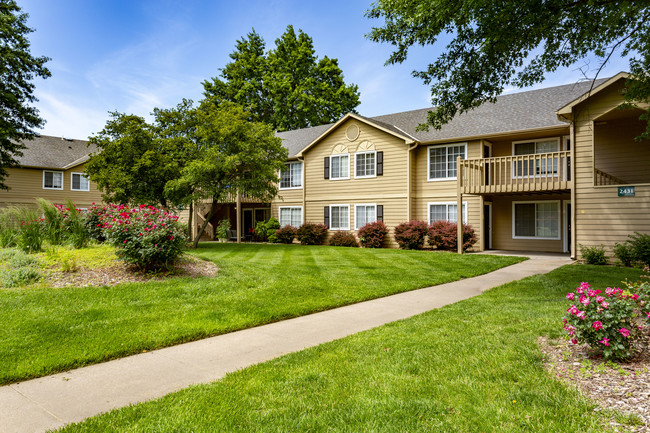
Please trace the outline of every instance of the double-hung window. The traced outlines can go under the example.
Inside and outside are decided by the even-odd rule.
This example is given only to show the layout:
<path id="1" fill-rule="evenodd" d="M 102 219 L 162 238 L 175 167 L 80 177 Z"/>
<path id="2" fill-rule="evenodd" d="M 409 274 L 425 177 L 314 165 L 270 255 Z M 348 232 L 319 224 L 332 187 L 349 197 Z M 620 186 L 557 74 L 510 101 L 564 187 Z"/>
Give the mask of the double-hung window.
<path id="1" fill-rule="evenodd" d="M 330 211 L 329 226 L 330 230 L 350 230 L 349 205 L 330 205 L 329 210 Z"/>
<path id="2" fill-rule="evenodd" d="M 559 201 L 541 201 L 537 202 L 513 202 L 513 239 L 539 239 L 560 240 L 560 222 L 561 218 Z"/>
<path id="3" fill-rule="evenodd" d="M 349 179 L 349 168 L 350 164 L 349 159 L 349 154 L 342 154 L 338 155 L 334 155 L 330 156 L 330 169 L 329 178 L 332 180 L 345 179 Z"/>
<path id="4" fill-rule="evenodd" d="M 89 181 L 87 177 L 84 173 L 76 173 L 72 172 L 71 175 L 71 190 L 76 191 L 89 191 Z"/>
<path id="5" fill-rule="evenodd" d="M 428 181 L 441 180 L 455 180 L 457 177 L 457 166 L 456 168 L 457 157 L 466 158 L 466 150 L 467 146 L 465 142 L 462 144 L 447 145 L 437 146 L 429 146 L 428 151 Z"/>
<path id="6" fill-rule="evenodd" d="M 355 178 L 362 178 L 375 177 L 377 174 L 376 168 L 377 164 L 377 152 L 373 151 L 368 151 L 366 152 L 357 152 L 355 155 Z"/>
<path id="7" fill-rule="evenodd" d="M 63 172 L 55 171 L 43 170 L 43 189 L 50 189 L 63 190 Z"/>
<path id="8" fill-rule="evenodd" d="M 355 206 L 355 230 L 358 230 L 366 224 L 374 222 L 378 220 L 377 204 L 359 204 Z"/>
<path id="9" fill-rule="evenodd" d="M 434 202 L 432 203 L 428 203 L 428 222 L 431 223 L 442 220 L 457 223 L 457 202 Z M 462 206 L 463 220 L 463 224 L 467 224 L 468 219 L 467 210 L 467 203 L 463 202 Z"/>
<path id="10" fill-rule="evenodd" d="M 539 176 L 543 177 L 550 176 L 557 176 L 558 172 L 558 158 L 550 156 L 546 157 L 529 157 L 524 160 L 517 160 L 513 165 L 514 176 L 520 178 Z M 531 141 L 513 142 L 513 153 L 515 156 L 526 155 L 535 155 L 556 152 L 560 151 L 560 143 L 559 138 L 554 138 L 550 139 L 536 140 Z"/>
<path id="11" fill-rule="evenodd" d="M 285 163 L 285 168 L 281 170 L 280 179 L 280 189 L 294 189 L 302 187 L 302 173 L 303 163 L 300 161 L 294 162 Z"/>
<path id="12" fill-rule="evenodd" d="M 279 223 L 281 227 L 288 225 L 295 227 L 298 227 L 302 225 L 302 206 L 290 207 L 284 207 L 280 206 L 279 209 Z"/>

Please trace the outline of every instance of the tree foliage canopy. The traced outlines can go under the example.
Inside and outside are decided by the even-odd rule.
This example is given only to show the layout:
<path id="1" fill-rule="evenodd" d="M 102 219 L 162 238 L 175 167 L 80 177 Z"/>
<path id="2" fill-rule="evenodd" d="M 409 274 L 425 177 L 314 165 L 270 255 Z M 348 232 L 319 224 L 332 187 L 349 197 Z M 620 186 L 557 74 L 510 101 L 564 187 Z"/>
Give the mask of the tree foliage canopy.
<path id="1" fill-rule="evenodd" d="M 445 50 L 425 71 L 417 71 L 413 74 L 432 86 L 432 102 L 437 108 L 429 114 L 428 123 L 437 129 L 457 115 L 487 102 L 494 102 L 507 86 L 525 87 L 543 81 L 545 73 L 569 66 L 593 53 L 602 58 L 605 63 L 617 49 L 624 56 L 630 55 L 630 72 L 635 80 L 628 80 L 627 101 L 647 102 L 650 95 L 650 0 L 531 0 L 509 1 L 479 0 L 376 0 L 366 15 L 371 18 L 384 20 L 384 26 L 372 29 L 368 36 L 372 41 L 392 43 L 396 48 L 386 63 L 401 63 L 406 59 L 410 46 L 435 44 L 444 34 L 451 34 L 452 38 Z"/>
<path id="2" fill-rule="evenodd" d="M 26 36 L 34 31 L 26 25 L 28 15 L 22 12 L 14 0 L 0 0 L 0 189 L 8 189 L 3 180 L 7 177 L 6 168 L 17 166 L 16 156 L 22 156 L 21 150 L 25 148 L 21 141 L 34 137 L 33 129 L 40 126 L 45 122 L 39 117 L 38 110 L 29 104 L 35 102 L 33 78 L 38 77 L 46 78 L 50 76 L 50 72 L 44 65 L 49 59 L 45 57 L 33 57 L 30 52 L 30 43 Z"/>
<path id="3" fill-rule="evenodd" d="M 227 101 L 237 103 L 250 113 L 250 120 L 267 123 L 279 131 L 308 127 L 333 122 L 360 104 L 358 86 L 345 84 L 342 70 L 338 67 L 338 61 L 325 56 L 319 60 L 315 53 L 312 38 L 300 30 L 296 33 L 290 24 L 284 33 L 275 42 L 275 48 L 265 54 L 265 43 L 262 37 L 253 30 L 246 36 L 236 42 L 235 51 L 229 55 L 232 60 L 221 71 L 220 76 L 204 82 L 205 95 L 210 97 L 218 104 Z"/>

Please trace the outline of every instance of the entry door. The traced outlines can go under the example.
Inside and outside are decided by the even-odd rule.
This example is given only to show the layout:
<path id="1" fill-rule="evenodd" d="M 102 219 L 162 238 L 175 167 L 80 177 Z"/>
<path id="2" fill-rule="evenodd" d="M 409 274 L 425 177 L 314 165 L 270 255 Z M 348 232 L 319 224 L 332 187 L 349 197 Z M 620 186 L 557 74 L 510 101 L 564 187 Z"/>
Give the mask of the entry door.
<path id="1" fill-rule="evenodd" d="M 242 234 L 245 236 L 252 236 L 252 231 L 254 222 L 253 221 L 253 209 L 243 209 L 243 215 L 242 213 L 243 222 L 242 226 L 243 230 Z"/>
<path id="2" fill-rule="evenodd" d="M 484 246 L 486 250 L 491 249 L 492 247 L 492 204 L 487 202 L 484 206 L 484 215 L 483 228 Z"/>
<path id="3" fill-rule="evenodd" d="M 571 214 L 572 210 L 570 201 L 564 201 L 565 210 L 564 208 L 565 224 L 565 233 L 564 252 L 571 253 L 572 237 L 572 229 L 571 224 L 572 218 Z"/>
<path id="4" fill-rule="evenodd" d="M 491 156 L 491 147 L 488 145 L 483 144 L 483 157 L 486 158 L 490 158 Z M 485 185 L 490 185 L 490 168 L 488 164 L 485 164 Z"/>

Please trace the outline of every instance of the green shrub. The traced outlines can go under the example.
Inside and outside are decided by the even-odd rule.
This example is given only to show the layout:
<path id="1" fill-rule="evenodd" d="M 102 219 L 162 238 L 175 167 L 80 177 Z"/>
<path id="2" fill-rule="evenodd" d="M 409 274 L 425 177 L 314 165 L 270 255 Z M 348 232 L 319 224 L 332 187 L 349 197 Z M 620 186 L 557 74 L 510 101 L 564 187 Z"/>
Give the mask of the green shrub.
<path id="1" fill-rule="evenodd" d="M 142 270 L 151 270 L 168 269 L 182 253 L 186 238 L 182 225 L 178 221 L 178 217 L 151 206 L 142 205 L 132 208 L 122 205 L 110 207 L 103 219 L 103 226 L 105 234 L 110 243 L 116 247 L 116 255 L 124 261 Z"/>
<path id="2" fill-rule="evenodd" d="M 270 240 L 269 238 L 281 227 L 277 219 L 272 217 L 266 222 L 258 222 L 254 230 L 254 233 L 258 241 L 265 242 Z"/>
<path id="3" fill-rule="evenodd" d="M 91 207 L 85 212 L 85 216 L 84 223 L 87 231 L 90 238 L 95 240 L 99 242 L 104 242 L 106 238 L 103 231 L 102 224 L 103 216 L 109 209 L 105 206 L 98 206 L 93 202 Z"/>
<path id="4" fill-rule="evenodd" d="M 644 265 L 650 265 L 650 235 L 643 233 L 636 232 L 632 235 L 628 236 L 629 240 L 627 241 L 630 245 L 635 260 L 640 262 Z"/>
<path id="5" fill-rule="evenodd" d="M 613 250 L 616 257 L 620 262 L 623 266 L 630 267 L 635 260 L 634 256 L 634 252 L 631 246 L 626 242 L 622 243 L 616 243 Z"/>
<path id="6" fill-rule="evenodd" d="M 358 243 L 353 233 L 345 231 L 337 231 L 330 237 L 329 242 L 329 246 L 352 247 L 359 247 Z"/>
<path id="7" fill-rule="evenodd" d="M 317 223 L 305 223 L 297 229 L 296 236 L 300 243 L 304 245 L 323 245 L 327 236 L 328 229 L 326 225 Z"/>
<path id="8" fill-rule="evenodd" d="M 382 248 L 385 238 L 388 233 L 388 229 L 382 221 L 376 221 L 374 222 L 368 223 L 359 229 L 358 234 L 362 246 L 366 248 Z"/>
<path id="9" fill-rule="evenodd" d="M 68 199 L 67 202 L 67 207 L 60 206 L 64 217 L 65 237 L 67 242 L 75 249 L 79 249 L 87 246 L 90 239 L 90 235 L 86 227 L 84 213 L 76 207 L 72 201 Z"/>
<path id="10" fill-rule="evenodd" d="M 40 219 L 36 210 L 32 208 L 22 207 L 17 209 L 20 217 L 20 223 L 18 227 L 18 233 L 17 246 L 23 251 L 28 253 L 41 251 L 44 238 L 42 224 L 44 222 Z"/>
<path id="11" fill-rule="evenodd" d="M 287 226 L 282 227 L 275 232 L 272 236 L 272 242 L 278 243 L 291 244 L 296 236 L 297 229 L 289 225 L 285 225 Z"/>
<path id="12" fill-rule="evenodd" d="M 231 229 L 231 225 L 229 220 L 228 219 L 224 219 L 219 222 L 219 223 L 216 228 L 215 234 L 218 239 L 228 239 L 229 237 L 227 232 Z"/>
<path id="13" fill-rule="evenodd" d="M 43 234 L 45 239 L 52 245 L 62 245 L 65 238 L 64 215 L 62 211 L 50 202 L 42 198 L 38 198 L 37 200 L 39 208 L 43 215 Z"/>
<path id="14" fill-rule="evenodd" d="M 401 249 L 422 249 L 426 237 L 428 232 L 428 225 L 423 221 L 413 220 L 408 222 L 402 223 L 395 227 L 394 234 L 395 239 Z"/>
<path id="15" fill-rule="evenodd" d="M 587 264 L 596 265 L 603 265 L 609 263 L 605 253 L 605 249 L 603 245 L 596 246 L 590 247 L 582 245 L 579 245 L 581 252 L 583 258 Z"/>
<path id="16" fill-rule="evenodd" d="M 431 246 L 435 246 L 437 249 L 446 250 L 457 251 L 458 230 L 457 223 L 447 221 L 443 220 L 439 220 L 432 223 L 428 228 L 428 241 Z M 477 242 L 477 238 L 474 230 L 469 224 L 463 224 L 463 251 L 467 250 Z"/>

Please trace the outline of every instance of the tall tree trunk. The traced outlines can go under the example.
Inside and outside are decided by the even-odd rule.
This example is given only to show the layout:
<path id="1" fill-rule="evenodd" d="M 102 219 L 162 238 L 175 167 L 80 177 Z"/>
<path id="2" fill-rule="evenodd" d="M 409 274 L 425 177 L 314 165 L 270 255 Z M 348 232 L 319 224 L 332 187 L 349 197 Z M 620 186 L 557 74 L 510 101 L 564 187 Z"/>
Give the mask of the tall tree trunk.
<path id="1" fill-rule="evenodd" d="M 194 214 L 193 202 L 190 202 L 189 207 L 188 229 L 188 237 L 190 242 L 193 242 L 193 232 L 194 234 L 193 225 L 193 212 Z"/>
<path id="2" fill-rule="evenodd" d="M 216 207 L 217 202 L 216 197 L 213 197 L 209 212 L 208 213 L 199 231 L 199 232 L 193 242 L 193 248 L 197 249 L 199 240 L 200 239 L 205 229 L 210 221 Z"/>

